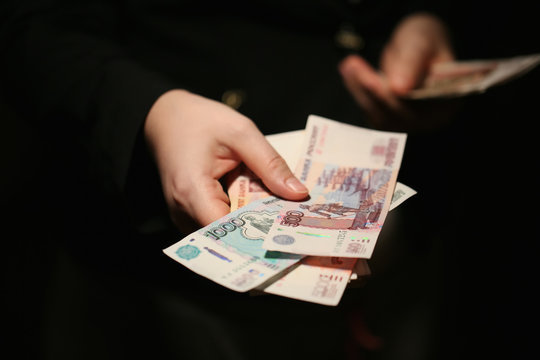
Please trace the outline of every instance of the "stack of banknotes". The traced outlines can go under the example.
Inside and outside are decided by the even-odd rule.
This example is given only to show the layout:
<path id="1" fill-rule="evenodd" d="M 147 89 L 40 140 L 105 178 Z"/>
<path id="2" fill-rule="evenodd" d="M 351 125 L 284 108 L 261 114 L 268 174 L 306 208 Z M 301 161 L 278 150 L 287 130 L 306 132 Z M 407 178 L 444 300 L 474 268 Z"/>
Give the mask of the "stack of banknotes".
<path id="1" fill-rule="evenodd" d="M 230 214 L 195 232 L 164 250 L 167 255 L 193 271 L 230 289 L 241 292 L 262 292 L 327 305 L 337 305 L 347 287 L 370 273 L 367 260 L 371 257 L 388 212 L 417 192 L 397 181 L 407 134 L 370 130 L 311 115 L 304 130 L 267 136 L 268 140 L 284 158 L 295 174 L 310 190 L 309 199 L 301 202 L 286 201 L 271 195 L 259 179 L 246 168 L 239 168 L 228 180 L 228 190 L 231 206 Z M 486 91 L 490 88 L 521 76 L 540 64 L 540 53 L 506 59 L 461 61 L 434 64 L 427 74 L 425 82 L 405 96 L 412 101 L 427 99 L 465 96 Z"/>
<path id="2" fill-rule="evenodd" d="M 301 202 L 287 201 L 271 195 L 259 179 L 246 168 L 239 168 L 234 174 L 230 174 L 228 191 L 231 203 L 231 213 L 186 237 L 164 250 L 167 255 L 196 273 L 237 292 L 257 291 L 327 305 L 337 305 L 349 283 L 371 274 L 366 260 L 371 257 L 388 212 L 417 192 L 396 181 L 405 146 L 406 134 L 370 130 L 311 115 L 304 130 L 267 136 L 268 140 L 283 157 L 298 177 L 310 190 L 309 198 Z"/>

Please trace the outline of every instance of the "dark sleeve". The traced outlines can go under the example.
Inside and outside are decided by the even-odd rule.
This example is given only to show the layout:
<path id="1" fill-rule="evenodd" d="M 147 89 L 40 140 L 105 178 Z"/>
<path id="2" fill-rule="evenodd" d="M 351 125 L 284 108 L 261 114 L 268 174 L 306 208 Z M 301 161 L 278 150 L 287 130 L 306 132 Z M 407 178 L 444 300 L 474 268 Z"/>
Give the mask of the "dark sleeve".
<path id="1" fill-rule="evenodd" d="M 130 29 L 121 28 L 124 10 L 120 4 L 113 1 L 18 1 L 4 3 L 5 9 L 0 41 L 2 60 L 1 80 L 5 95 L 10 102 L 43 130 L 59 139 L 68 139 L 80 146 L 88 156 L 92 169 L 105 184 L 123 189 L 135 144 L 149 109 L 159 96 L 175 86 L 158 73 L 144 67 L 132 60 L 122 45 L 121 33 Z"/>

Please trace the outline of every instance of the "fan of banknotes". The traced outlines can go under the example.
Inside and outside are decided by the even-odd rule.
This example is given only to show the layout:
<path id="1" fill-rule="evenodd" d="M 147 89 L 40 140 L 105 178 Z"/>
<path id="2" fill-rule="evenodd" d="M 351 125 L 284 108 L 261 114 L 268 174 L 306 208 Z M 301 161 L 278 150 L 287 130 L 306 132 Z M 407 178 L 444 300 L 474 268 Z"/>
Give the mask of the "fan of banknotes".
<path id="1" fill-rule="evenodd" d="M 366 259 L 371 257 L 388 212 L 417 192 L 396 181 L 405 146 L 406 134 L 402 133 L 377 131 L 341 123 L 311 114 L 304 130 L 267 136 L 268 140 L 283 157 L 298 177 L 310 190 L 309 199 L 301 202 L 288 201 L 272 196 L 257 177 L 245 168 L 240 168 L 229 180 L 230 214 L 191 234 L 164 250 L 165 254 L 195 272 L 215 282 L 238 292 L 257 291 L 327 305 L 337 305 L 349 284 L 371 273 Z"/>

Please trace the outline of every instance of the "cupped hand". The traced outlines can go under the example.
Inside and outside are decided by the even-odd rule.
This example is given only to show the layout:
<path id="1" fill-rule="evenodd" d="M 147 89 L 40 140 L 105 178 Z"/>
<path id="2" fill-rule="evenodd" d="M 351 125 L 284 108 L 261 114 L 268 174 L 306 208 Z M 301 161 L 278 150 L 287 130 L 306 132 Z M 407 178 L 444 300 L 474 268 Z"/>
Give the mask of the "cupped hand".
<path id="1" fill-rule="evenodd" d="M 300 200 L 308 196 L 308 190 L 294 176 L 282 158 L 267 141 L 252 121 L 224 104 L 202 97 L 184 90 L 171 90 L 160 97 L 152 107 L 147 117 L 144 128 L 145 136 L 150 148 L 154 155 L 160 175 L 165 198 L 173 221 L 180 227 L 185 223 L 186 214 L 200 225 L 206 225 L 229 213 L 229 200 L 219 181 L 221 177 L 243 162 L 255 173 L 274 194 L 290 200 Z"/>
<path id="2" fill-rule="evenodd" d="M 454 56 L 447 31 L 445 25 L 433 15 L 421 13 L 409 16 L 397 25 L 389 42 L 385 47 L 381 56 L 380 71 L 375 70 L 366 60 L 357 55 L 351 55 L 345 58 L 338 66 L 346 86 L 354 98 L 367 114 L 373 125 L 383 128 L 405 129 L 428 128 L 435 126 L 449 114 L 448 107 L 454 106 L 451 102 L 443 101 L 423 101 L 405 100 L 403 96 L 422 83 L 430 67 L 435 63 L 454 60 Z"/>

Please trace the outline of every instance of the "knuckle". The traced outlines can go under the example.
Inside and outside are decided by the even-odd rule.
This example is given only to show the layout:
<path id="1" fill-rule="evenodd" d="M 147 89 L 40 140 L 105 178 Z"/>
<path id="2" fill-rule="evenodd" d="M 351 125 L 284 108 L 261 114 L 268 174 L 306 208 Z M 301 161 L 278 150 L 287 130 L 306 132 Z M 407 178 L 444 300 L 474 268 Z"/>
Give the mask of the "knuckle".
<path id="1" fill-rule="evenodd" d="M 174 178 L 171 182 L 169 194 L 169 204 L 174 207 L 184 209 L 190 192 L 189 190 L 189 186 L 186 186 L 185 182 L 178 178 Z"/>
<path id="2" fill-rule="evenodd" d="M 235 117 L 235 121 L 228 123 L 227 127 L 230 131 L 230 135 L 235 138 L 239 136 L 244 135 L 251 132 L 255 129 L 255 125 L 251 120 L 246 117 L 242 116 Z"/>
<path id="3" fill-rule="evenodd" d="M 282 157 L 278 154 L 276 154 L 268 160 L 266 167 L 268 171 L 275 174 L 276 173 L 283 173 L 287 172 L 288 168 L 285 162 Z"/>

